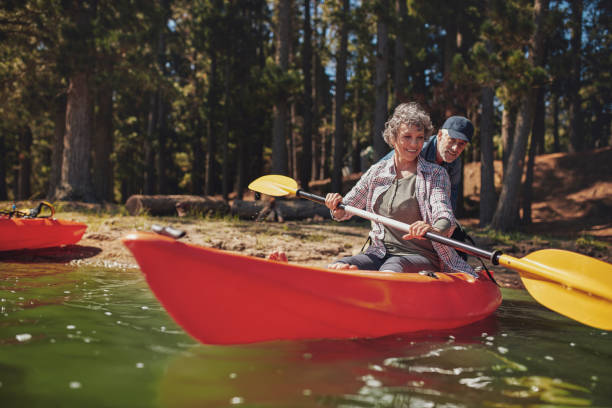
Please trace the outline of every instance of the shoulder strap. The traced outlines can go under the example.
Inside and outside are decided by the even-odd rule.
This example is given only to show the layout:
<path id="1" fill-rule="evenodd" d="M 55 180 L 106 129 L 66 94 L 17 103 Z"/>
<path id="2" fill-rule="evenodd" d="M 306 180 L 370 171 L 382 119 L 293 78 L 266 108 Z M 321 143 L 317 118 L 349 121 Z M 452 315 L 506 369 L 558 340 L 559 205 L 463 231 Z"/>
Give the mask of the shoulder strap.
<path id="1" fill-rule="evenodd" d="M 368 233 L 368 236 L 360 252 L 362 252 L 363 253 L 366 248 L 370 246 L 372 241 L 370 236 Z"/>

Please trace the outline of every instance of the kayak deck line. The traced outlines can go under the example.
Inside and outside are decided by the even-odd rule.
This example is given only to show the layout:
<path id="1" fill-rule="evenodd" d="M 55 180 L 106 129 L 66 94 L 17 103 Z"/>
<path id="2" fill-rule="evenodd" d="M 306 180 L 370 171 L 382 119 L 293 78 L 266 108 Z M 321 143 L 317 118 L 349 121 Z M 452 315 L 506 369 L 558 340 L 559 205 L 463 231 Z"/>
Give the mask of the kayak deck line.
<path id="1" fill-rule="evenodd" d="M 479 280 L 464 274 L 448 274 L 436 272 L 436 278 L 425 275 L 373 271 L 335 270 L 284 263 L 180 242 L 168 237 L 152 233 L 136 232 L 123 237 L 123 242 L 135 257 L 152 291 L 174 320 L 196 339 L 207 344 L 238 344 L 274 340 L 336 338 L 379 337 L 392 334 L 428 330 L 449 329 L 469 324 L 487 317 L 495 311 L 501 302 L 501 293 L 498 287 L 483 275 Z"/>

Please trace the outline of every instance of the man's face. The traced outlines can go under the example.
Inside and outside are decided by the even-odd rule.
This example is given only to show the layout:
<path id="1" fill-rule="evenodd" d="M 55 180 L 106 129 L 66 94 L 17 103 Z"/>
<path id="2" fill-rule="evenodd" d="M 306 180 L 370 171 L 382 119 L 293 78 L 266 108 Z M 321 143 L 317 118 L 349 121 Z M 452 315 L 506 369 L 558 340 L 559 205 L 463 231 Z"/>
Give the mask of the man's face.
<path id="1" fill-rule="evenodd" d="M 446 129 L 441 129 L 438 133 L 437 138 L 438 141 L 437 146 L 438 154 L 444 162 L 450 163 L 456 160 L 461 154 L 463 150 L 464 150 L 468 143 L 461 139 L 452 138 Z"/>

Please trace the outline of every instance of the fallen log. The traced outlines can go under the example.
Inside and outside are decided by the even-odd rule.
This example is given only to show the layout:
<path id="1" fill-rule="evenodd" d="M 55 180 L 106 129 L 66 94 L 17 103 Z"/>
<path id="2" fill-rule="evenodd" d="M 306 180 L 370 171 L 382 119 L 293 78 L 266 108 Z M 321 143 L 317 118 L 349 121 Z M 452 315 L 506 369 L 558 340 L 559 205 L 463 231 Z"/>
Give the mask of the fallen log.
<path id="1" fill-rule="evenodd" d="M 230 206 L 222 197 L 211 197 L 187 196 L 187 198 L 181 201 L 176 204 L 176 210 L 179 217 L 182 217 L 187 215 L 198 216 L 211 215 L 215 214 L 222 215 L 230 212 Z"/>
<path id="2" fill-rule="evenodd" d="M 153 216 L 176 215 L 183 216 L 189 214 L 207 214 L 211 212 L 222 213 L 229 213 L 229 205 L 224 200 L 215 198 L 189 195 L 133 195 L 128 198 L 125 204 L 126 209 L 130 215 L 139 215 L 145 213 Z"/>
<path id="3" fill-rule="evenodd" d="M 316 194 L 324 196 L 331 191 L 331 178 L 324 178 L 326 179 L 314 180 L 309 182 L 308 189 L 307 191 Z M 342 189 L 341 194 L 346 195 L 354 186 L 359 180 L 363 173 L 352 173 L 342 177 Z"/>
<path id="4" fill-rule="evenodd" d="M 329 219 L 330 215 L 329 210 L 324 206 L 309 201 L 301 200 L 288 200 L 269 199 L 265 200 L 251 201 L 234 200 L 231 209 L 231 214 L 240 218 L 260 221 L 265 220 L 282 222 L 286 220 L 321 219 Z"/>

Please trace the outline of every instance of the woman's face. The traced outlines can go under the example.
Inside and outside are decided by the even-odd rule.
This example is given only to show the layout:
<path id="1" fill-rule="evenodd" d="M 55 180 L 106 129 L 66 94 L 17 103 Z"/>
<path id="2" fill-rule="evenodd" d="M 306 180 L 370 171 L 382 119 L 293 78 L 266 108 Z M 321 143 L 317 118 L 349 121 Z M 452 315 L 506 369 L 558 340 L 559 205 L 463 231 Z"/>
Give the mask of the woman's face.
<path id="1" fill-rule="evenodd" d="M 398 131 L 394 145 L 395 153 L 400 161 L 413 161 L 417 159 L 422 149 L 424 142 L 424 131 L 412 126 L 401 124 Z"/>

